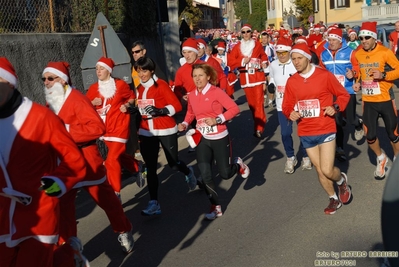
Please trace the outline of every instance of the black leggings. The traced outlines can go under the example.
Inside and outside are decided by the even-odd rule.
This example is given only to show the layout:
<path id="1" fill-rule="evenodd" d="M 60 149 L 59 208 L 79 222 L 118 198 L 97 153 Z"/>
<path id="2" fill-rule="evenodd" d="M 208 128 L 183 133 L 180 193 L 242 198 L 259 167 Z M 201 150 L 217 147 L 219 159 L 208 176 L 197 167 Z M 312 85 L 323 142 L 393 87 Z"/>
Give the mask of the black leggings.
<path id="1" fill-rule="evenodd" d="M 205 185 L 205 191 L 209 197 L 212 204 L 215 205 L 219 205 L 218 197 L 212 175 L 212 165 L 214 161 L 218 167 L 219 173 L 222 178 L 226 180 L 231 178 L 238 172 L 239 168 L 239 164 L 231 164 L 231 145 L 229 135 L 218 140 L 210 140 L 202 138 L 196 149 L 197 161 L 198 167 L 200 171 L 203 181 Z"/>
<path id="2" fill-rule="evenodd" d="M 344 116 L 342 115 L 345 115 L 346 120 L 348 124 L 350 124 L 354 125 L 356 130 L 360 130 L 361 128 L 361 124 L 359 119 L 356 113 L 356 106 L 357 102 L 355 94 L 350 94 L 350 99 L 344 112 L 344 114 L 341 112 L 336 113 L 335 116 L 337 131 L 336 139 L 336 143 L 337 147 L 343 148 L 344 142 L 343 118 Z"/>
<path id="3" fill-rule="evenodd" d="M 160 143 L 161 144 L 165 154 L 168 164 L 173 170 L 177 170 L 181 172 L 187 176 L 190 172 L 186 164 L 178 159 L 178 150 L 177 133 L 172 135 L 162 136 L 155 136 L 149 137 L 140 135 L 140 151 L 147 168 L 147 181 L 150 198 L 152 200 L 158 200 L 158 192 L 159 182 L 157 172 L 158 156 L 160 147 Z"/>
<path id="4" fill-rule="evenodd" d="M 381 116 L 384 122 L 386 131 L 391 142 L 398 143 L 398 126 L 396 108 L 393 100 L 383 102 L 364 102 L 363 107 L 363 119 L 365 127 L 366 133 L 366 138 L 369 143 L 374 143 L 377 138 L 377 130 L 379 114 Z"/>

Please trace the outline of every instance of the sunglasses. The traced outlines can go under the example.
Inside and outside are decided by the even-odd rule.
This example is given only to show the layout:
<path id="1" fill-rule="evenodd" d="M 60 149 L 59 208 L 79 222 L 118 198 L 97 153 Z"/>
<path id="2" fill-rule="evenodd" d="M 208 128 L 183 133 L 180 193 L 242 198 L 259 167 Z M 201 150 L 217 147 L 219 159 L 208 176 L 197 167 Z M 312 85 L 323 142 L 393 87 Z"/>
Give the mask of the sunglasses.
<path id="1" fill-rule="evenodd" d="M 251 33 L 251 30 L 246 30 L 248 31 L 242 31 L 241 33 L 243 34 L 247 33 Z"/>
<path id="2" fill-rule="evenodd" d="M 60 77 L 49 77 L 45 78 L 47 77 L 43 77 L 41 78 L 44 83 L 46 80 L 46 79 L 51 82 Z"/>
<path id="3" fill-rule="evenodd" d="M 359 37 L 360 42 L 361 41 L 366 40 L 368 40 L 373 37 L 369 36 L 366 36 L 362 37 L 363 36 Z"/>
<path id="4" fill-rule="evenodd" d="M 143 50 L 137 50 L 133 51 L 132 49 L 132 52 L 133 54 L 137 54 L 141 52 Z"/>
<path id="5" fill-rule="evenodd" d="M 280 56 L 284 56 L 288 54 L 289 52 L 288 51 L 278 52 L 277 50 L 276 54 Z"/>

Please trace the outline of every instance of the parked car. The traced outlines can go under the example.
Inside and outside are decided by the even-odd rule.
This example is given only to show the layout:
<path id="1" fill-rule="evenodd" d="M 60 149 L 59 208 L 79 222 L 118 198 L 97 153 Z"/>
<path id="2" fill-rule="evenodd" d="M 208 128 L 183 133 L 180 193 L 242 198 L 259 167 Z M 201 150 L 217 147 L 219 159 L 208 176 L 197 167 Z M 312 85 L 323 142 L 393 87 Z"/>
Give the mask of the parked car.
<path id="1" fill-rule="evenodd" d="M 388 38 L 391 32 L 393 32 L 395 29 L 395 24 L 393 23 L 389 23 L 387 24 L 383 24 L 377 25 L 377 39 L 381 41 L 381 42 L 384 46 L 389 48 L 389 40 Z"/>

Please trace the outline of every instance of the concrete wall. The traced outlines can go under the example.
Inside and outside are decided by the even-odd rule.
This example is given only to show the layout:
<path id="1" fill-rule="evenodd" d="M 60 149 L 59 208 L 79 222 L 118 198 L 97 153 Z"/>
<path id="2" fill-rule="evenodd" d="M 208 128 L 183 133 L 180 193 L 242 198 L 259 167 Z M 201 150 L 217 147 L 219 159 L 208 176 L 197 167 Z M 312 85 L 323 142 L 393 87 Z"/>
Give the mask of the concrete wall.
<path id="1" fill-rule="evenodd" d="M 70 72 L 72 83 L 76 88 L 81 89 L 83 86 L 80 64 L 84 54 L 90 35 L 90 33 L 83 33 L 79 34 L 1 34 L 0 41 L 0 56 L 6 56 L 15 67 L 19 80 L 18 88 L 23 95 L 28 97 L 34 101 L 44 104 L 43 83 L 41 80 L 41 75 L 43 70 L 49 61 L 67 61 L 70 65 Z M 161 42 L 152 40 L 143 40 L 146 45 L 148 56 L 154 59 L 157 64 L 161 69 L 170 64 L 166 64 Z M 130 55 L 132 43 L 138 39 L 127 38 L 123 35 L 119 35 Z M 161 78 L 167 78 L 166 76 Z"/>

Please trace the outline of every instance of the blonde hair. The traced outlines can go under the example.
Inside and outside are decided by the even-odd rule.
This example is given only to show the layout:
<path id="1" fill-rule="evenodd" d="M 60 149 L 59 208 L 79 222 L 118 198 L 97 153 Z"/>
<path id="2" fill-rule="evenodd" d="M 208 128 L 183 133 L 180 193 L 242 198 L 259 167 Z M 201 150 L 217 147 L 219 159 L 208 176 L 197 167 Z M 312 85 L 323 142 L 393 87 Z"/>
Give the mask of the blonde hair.
<path id="1" fill-rule="evenodd" d="M 216 85 L 218 82 L 218 76 L 216 71 L 213 67 L 208 64 L 204 63 L 197 63 L 199 64 L 194 64 L 192 67 L 192 71 L 191 75 L 193 76 L 193 71 L 196 69 L 202 69 L 205 73 L 206 75 L 210 77 L 209 82 L 214 85 Z"/>

